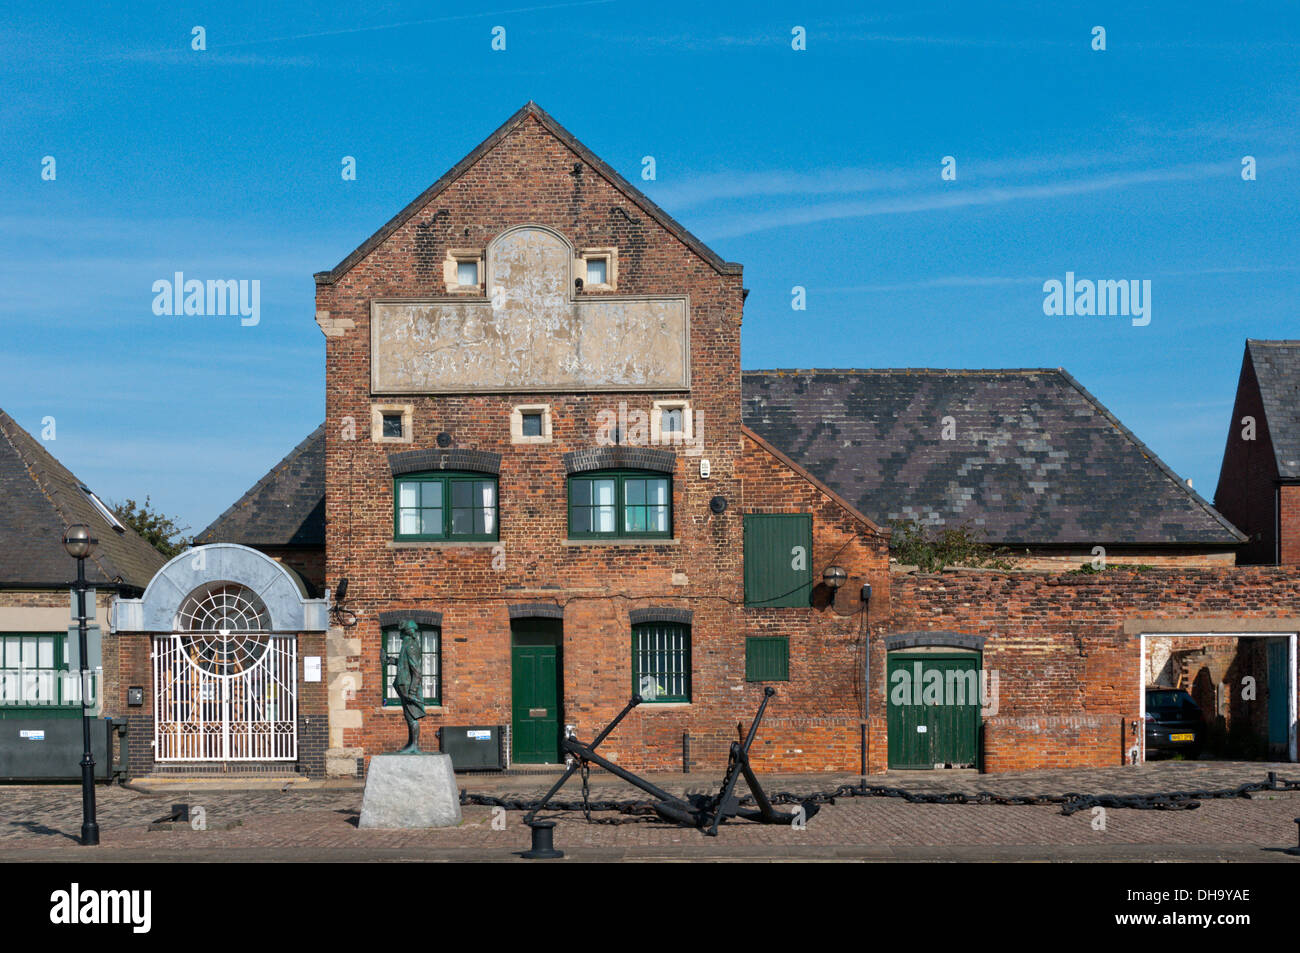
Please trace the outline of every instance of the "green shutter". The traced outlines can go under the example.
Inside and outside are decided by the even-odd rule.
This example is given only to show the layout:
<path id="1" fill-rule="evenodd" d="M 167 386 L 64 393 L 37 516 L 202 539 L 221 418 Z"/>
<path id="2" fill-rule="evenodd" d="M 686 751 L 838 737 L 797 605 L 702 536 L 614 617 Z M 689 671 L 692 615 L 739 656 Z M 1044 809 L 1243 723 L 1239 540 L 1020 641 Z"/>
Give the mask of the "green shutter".
<path id="1" fill-rule="evenodd" d="M 744 518 L 744 572 L 746 605 L 774 607 L 807 607 L 811 602 L 812 571 L 812 517 L 807 514 L 747 514 Z"/>
<path id="2" fill-rule="evenodd" d="M 746 680 L 751 682 L 764 681 L 789 681 L 788 658 L 788 637 L 748 637 L 746 641 Z"/>

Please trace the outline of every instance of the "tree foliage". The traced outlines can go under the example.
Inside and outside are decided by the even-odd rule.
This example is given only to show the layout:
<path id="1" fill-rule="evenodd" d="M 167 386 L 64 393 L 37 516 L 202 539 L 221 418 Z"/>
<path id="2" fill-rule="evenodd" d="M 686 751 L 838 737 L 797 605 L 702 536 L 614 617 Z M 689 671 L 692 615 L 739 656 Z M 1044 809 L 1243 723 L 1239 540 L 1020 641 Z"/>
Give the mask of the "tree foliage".
<path id="1" fill-rule="evenodd" d="M 141 505 L 132 499 L 113 504 L 113 511 L 122 523 L 139 534 L 164 556 L 169 559 L 186 549 L 191 543 L 188 526 L 183 527 L 174 519 L 152 508 L 150 497 L 146 495 L 146 499 Z"/>

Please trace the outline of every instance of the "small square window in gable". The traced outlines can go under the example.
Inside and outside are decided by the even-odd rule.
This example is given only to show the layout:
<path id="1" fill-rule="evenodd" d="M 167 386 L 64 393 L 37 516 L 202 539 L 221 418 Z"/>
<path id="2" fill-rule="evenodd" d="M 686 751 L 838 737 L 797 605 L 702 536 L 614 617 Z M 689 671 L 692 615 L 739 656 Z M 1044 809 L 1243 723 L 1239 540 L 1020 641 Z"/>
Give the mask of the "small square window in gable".
<path id="1" fill-rule="evenodd" d="M 550 405 L 538 404 L 540 405 L 519 405 L 512 408 L 510 426 L 512 444 L 543 444 L 552 442 L 552 431 Z"/>
<path id="2" fill-rule="evenodd" d="M 694 432 L 691 407 L 688 400 L 662 400 L 653 402 L 651 417 L 651 442 L 655 445 L 674 445 L 694 441 Z"/>
<path id="3" fill-rule="evenodd" d="M 584 249 L 576 263 L 575 274 L 583 280 L 583 292 L 609 292 L 617 289 L 617 249 L 612 247 Z"/>
<path id="4" fill-rule="evenodd" d="M 465 294 L 480 294 L 483 277 L 483 252 L 479 249 L 452 248 L 448 250 L 444 265 L 444 278 L 448 293 Z"/>
<path id="5" fill-rule="evenodd" d="M 411 443 L 413 439 L 413 428 L 412 423 L 413 405 L 372 405 L 371 435 L 375 443 Z"/>

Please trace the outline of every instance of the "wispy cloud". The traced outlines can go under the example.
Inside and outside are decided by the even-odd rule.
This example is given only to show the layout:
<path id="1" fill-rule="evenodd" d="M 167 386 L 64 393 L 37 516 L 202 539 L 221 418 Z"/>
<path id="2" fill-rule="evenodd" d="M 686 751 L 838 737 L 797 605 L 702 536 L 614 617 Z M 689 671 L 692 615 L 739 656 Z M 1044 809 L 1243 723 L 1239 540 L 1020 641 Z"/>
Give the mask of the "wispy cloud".
<path id="1" fill-rule="evenodd" d="M 1225 178 L 1236 174 L 1240 165 L 1235 161 L 1229 162 L 1188 164 L 1163 168 L 1122 171 L 1061 181 L 1021 184 L 993 184 L 971 188 L 957 183 L 939 183 L 933 174 L 925 192 L 910 191 L 870 198 L 823 202 L 757 211 L 746 211 L 705 217 L 705 224 L 697 226 L 699 233 L 713 239 L 736 237 L 773 229 L 788 228 L 834 220 L 923 213 L 1022 202 L 1049 201 L 1075 196 L 1116 191 L 1140 186 Z M 1275 166 L 1294 164 L 1294 156 L 1271 159 Z"/>
<path id="2" fill-rule="evenodd" d="M 648 191 L 656 202 L 668 208 L 679 209 L 736 199 L 789 196 L 848 195 L 932 186 L 938 175 L 938 156 L 933 167 L 923 169 L 915 167 L 886 169 L 853 167 L 804 173 L 787 170 L 767 170 L 758 172 L 728 171 L 689 176 L 677 181 L 654 185 Z M 993 181 L 1000 178 L 1038 175 L 1096 168 L 1100 165 L 1117 163 L 1113 152 L 963 161 L 961 166 L 962 183 Z M 1144 153 L 1134 152 L 1125 156 L 1125 161 L 1131 163 L 1143 159 Z"/>
<path id="3" fill-rule="evenodd" d="M 990 276 L 964 275 L 941 276 L 902 282 L 865 284 L 849 286 L 818 287 L 818 294 L 837 294 L 892 293 L 910 291 L 924 291 L 940 289 L 956 289 L 1026 285 L 1040 286 L 1047 278 L 1061 278 L 1055 275 Z M 1192 269 L 1158 270 L 1144 273 L 1143 277 L 1158 278 L 1190 278 L 1241 275 L 1278 274 L 1300 272 L 1300 265 L 1262 265 L 1258 266 L 1228 266 Z"/>
<path id="4" fill-rule="evenodd" d="M 573 0 L 573 2 L 516 7 L 492 11 L 485 11 L 366 26 L 357 26 L 339 29 L 244 40 L 210 45 L 209 49 L 220 49 L 350 35 L 402 29 L 436 24 L 526 13 L 542 12 L 614 3 L 618 0 Z"/>

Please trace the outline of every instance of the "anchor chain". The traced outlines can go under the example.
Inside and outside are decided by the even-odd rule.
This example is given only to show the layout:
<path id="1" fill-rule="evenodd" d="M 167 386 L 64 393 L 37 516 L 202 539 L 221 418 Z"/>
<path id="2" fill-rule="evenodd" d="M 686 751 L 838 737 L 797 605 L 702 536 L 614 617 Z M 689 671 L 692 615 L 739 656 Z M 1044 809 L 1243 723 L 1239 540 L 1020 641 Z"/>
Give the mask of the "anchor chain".
<path id="1" fill-rule="evenodd" d="M 1200 807 L 1202 801 L 1243 798 L 1264 792 L 1300 792 L 1300 780 L 1271 778 L 1268 781 L 1248 783 L 1232 788 L 1135 794 L 1127 795 L 1068 793 L 1056 795 L 1002 795 L 987 791 L 967 792 L 921 792 L 862 783 L 841 785 L 833 789 L 813 792 L 772 792 L 767 799 L 773 804 L 834 804 L 840 798 L 894 798 L 918 804 L 1026 806 L 1060 806 L 1062 816 L 1068 816 L 1093 808 L 1148 810 L 1193 810 Z M 590 823 L 622 824 L 661 819 L 652 800 L 590 800 L 589 766 L 584 763 L 582 769 L 582 802 L 551 801 L 546 806 L 558 812 L 581 811 Z M 461 805 L 494 806 L 513 811 L 537 810 L 541 805 L 540 801 L 461 792 Z M 751 794 L 738 799 L 741 806 L 752 807 L 756 803 Z M 592 813 L 616 813 L 619 818 L 593 818 Z"/>

